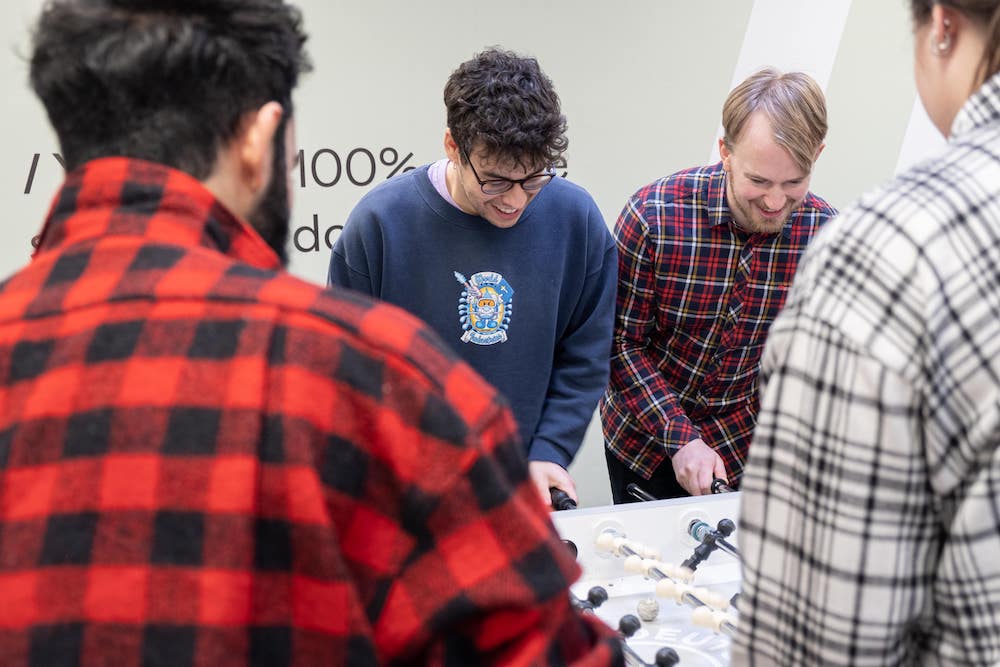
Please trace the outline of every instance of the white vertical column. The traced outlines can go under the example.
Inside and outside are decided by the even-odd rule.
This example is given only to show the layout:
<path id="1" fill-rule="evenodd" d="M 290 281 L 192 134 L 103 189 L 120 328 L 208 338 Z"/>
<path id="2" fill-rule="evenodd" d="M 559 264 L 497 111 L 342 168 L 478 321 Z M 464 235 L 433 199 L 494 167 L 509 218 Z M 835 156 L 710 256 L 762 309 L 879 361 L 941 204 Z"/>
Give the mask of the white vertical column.
<path id="1" fill-rule="evenodd" d="M 752 73 L 766 66 L 773 66 L 784 71 L 803 71 L 813 77 L 825 91 L 828 84 L 851 5 L 851 0 L 755 0 L 730 88 L 734 87 Z M 709 158 L 710 163 L 719 160 L 718 140 L 723 135 L 720 124 Z"/>

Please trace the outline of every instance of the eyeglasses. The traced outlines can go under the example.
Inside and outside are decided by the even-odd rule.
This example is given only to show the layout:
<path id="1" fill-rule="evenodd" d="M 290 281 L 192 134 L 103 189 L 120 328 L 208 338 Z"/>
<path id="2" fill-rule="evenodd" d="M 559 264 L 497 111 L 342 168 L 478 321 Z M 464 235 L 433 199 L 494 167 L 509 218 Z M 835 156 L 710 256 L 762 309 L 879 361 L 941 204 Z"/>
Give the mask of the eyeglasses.
<path id="1" fill-rule="evenodd" d="M 525 192 L 534 192 L 539 190 L 549 183 L 555 176 L 555 171 L 550 169 L 540 174 L 535 174 L 522 179 L 494 179 L 484 180 L 479 176 L 466 151 L 462 148 L 462 152 L 484 194 L 489 195 L 496 195 L 504 193 L 510 190 L 516 185 L 520 185 Z"/>

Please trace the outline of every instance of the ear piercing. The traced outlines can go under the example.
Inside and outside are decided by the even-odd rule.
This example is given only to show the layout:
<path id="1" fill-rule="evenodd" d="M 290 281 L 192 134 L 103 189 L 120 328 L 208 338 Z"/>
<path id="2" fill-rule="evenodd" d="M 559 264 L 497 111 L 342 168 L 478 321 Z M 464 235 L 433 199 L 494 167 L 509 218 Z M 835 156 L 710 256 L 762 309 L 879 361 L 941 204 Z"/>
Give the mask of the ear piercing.
<path id="1" fill-rule="evenodd" d="M 949 52 L 952 46 L 951 35 L 949 31 L 951 24 L 950 19 L 944 19 L 943 23 L 944 33 L 940 41 L 935 44 L 935 48 L 938 55 L 943 55 Z"/>

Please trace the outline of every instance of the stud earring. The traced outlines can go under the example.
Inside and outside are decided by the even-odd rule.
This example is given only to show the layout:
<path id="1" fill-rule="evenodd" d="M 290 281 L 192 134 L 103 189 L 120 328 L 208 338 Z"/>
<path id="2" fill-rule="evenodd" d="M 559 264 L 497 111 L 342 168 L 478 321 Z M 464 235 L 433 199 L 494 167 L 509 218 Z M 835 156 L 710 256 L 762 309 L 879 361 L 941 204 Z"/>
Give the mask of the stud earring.
<path id="1" fill-rule="evenodd" d="M 946 33 L 941 41 L 937 42 L 935 46 L 936 51 L 938 55 L 943 55 L 947 54 L 950 50 L 952 45 L 951 40 L 951 35 Z"/>
<path id="2" fill-rule="evenodd" d="M 948 53 L 952 46 L 952 40 L 950 32 L 951 23 L 950 19 L 944 18 L 942 25 L 944 31 L 941 40 L 936 43 L 934 47 L 938 55 L 944 55 Z"/>

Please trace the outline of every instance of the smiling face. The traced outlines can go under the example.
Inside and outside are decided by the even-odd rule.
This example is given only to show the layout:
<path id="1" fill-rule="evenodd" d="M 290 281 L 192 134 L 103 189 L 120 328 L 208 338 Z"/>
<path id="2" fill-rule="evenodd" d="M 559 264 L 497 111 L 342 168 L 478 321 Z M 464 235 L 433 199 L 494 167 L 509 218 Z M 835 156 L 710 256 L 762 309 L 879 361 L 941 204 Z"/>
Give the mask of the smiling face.
<path id="1" fill-rule="evenodd" d="M 795 210 L 800 206 L 808 193 L 810 174 L 799 166 L 788 151 L 777 142 L 769 120 L 760 112 L 751 116 L 738 139 L 729 148 L 720 140 L 720 152 L 727 175 L 727 201 L 733 218 L 737 226 L 748 232 L 772 234 L 779 232 Z"/>
<path id="2" fill-rule="evenodd" d="M 515 185 L 509 190 L 500 194 L 487 195 L 482 190 L 478 179 L 489 180 L 503 179 L 517 181 L 533 175 L 544 173 L 544 168 L 527 169 L 507 161 L 498 161 L 495 157 L 484 154 L 474 146 L 468 157 L 468 162 L 462 159 L 462 153 L 447 130 L 445 140 L 445 149 L 450 162 L 447 179 L 448 189 L 456 203 L 464 212 L 481 217 L 494 226 L 501 228 L 509 228 L 517 224 L 526 207 L 539 191 L 527 191 L 519 185 Z"/>

